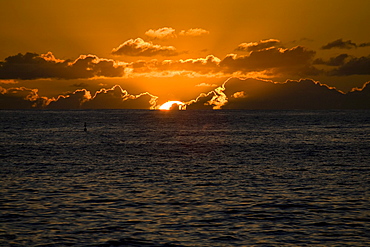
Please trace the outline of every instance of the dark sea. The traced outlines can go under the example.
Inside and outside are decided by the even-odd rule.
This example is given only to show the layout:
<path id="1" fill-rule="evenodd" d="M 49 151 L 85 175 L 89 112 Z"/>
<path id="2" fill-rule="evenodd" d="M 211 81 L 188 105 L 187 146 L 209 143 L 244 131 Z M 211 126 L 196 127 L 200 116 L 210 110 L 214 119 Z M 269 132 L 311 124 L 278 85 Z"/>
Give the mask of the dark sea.
<path id="1" fill-rule="evenodd" d="M 33 110 L 1 111 L 0 112 L 0 246 L 223 246 L 370 246 L 370 111 L 274 111 L 200 110 L 176 111 L 124 110 L 74 110 L 67 111 Z M 88 128 L 84 132 L 85 121 Z"/>

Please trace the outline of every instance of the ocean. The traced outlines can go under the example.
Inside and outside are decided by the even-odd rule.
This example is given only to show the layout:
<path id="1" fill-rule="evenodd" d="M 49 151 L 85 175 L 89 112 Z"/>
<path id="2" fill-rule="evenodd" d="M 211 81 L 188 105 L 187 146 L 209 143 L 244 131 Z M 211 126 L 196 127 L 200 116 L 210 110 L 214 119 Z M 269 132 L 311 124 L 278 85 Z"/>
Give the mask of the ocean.
<path id="1" fill-rule="evenodd" d="M 0 246 L 7 246 L 370 246 L 370 111 L 304 111 L 198 110 L 176 111 L 132 110 L 1 110 L 0 115 L 0 190 Z"/>

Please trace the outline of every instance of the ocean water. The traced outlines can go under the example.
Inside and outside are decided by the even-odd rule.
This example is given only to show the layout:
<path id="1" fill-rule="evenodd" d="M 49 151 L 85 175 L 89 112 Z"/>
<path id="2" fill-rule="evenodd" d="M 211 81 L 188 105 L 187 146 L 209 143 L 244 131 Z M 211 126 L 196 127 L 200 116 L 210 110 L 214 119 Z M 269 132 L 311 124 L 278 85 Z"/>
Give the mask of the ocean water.
<path id="1" fill-rule="evenodd" d="M 0 246 L 370 246 L 370 111 L 186 111 L 170 112 L 141 110 L 21 111 L 0 111 Z M 84 132 L 85 121 L 88 128 Z"/>

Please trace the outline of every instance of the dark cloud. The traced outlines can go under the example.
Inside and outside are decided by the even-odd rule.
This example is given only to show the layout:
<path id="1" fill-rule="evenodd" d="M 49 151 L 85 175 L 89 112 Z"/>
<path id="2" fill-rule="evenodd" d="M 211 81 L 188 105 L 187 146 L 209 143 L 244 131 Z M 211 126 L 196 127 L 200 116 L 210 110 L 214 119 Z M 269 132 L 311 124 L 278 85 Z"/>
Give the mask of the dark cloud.
<path id="1" fill-rule="evenodd" d="M 124 67 L 120 66 L 116 66 L 113 60 L 101 59 L 93 55 L 82 55 L 74 61 L 56 59 L 51 52 L 41 55 L 34 53 L 19 54 L 17 55 L 7 57 L 4 62 L 0 62 L 0 79 L 22 79 L 27 80 L 45 78 L 68 79 L 91 78 L 100 76 L 107 77 L 118 77 L 123 75 L 124 71 Z"/>
<path id="2" fill-rule="evenodd" d="M 51 101 L 47 108 L 56 109 L 147 109 L 154 108 L 156 103 L 157 97 L 152 95 L 149 93 L 144 93 L 137 95 L 133 95 L 122 89 L 120 85 L 116 85 L 109 89 L 102 89 L 98 91 L 92 97 L 90 92 L 85 89 L 75 91 L 66 95 L 60 95 L 58 98 Z"/>
<path id="3" fill-rule="evenodd" d="M 297 46 L 289 49 L 273 48 L 265 49 L 251 52 L 248 56 L 240 56 L 230 55 L 223 59 L 220 63 L 222 70 L 226 72 L 236 72 L 234 71 L 248 72 L 255 71 L 274 70 L 270 72 L 288 72 L 295 73 L 310 66 L 313 58 L 315 54 L 315 51 L 309 50 L 301 46 Z"/>
<path id="4" fill-rule="evenodd" d="M 189 110 L 209 110 L 214 108 L 216 106 L 211 104 L 213 98 L 217 95 L 215 91 L 212 91 L 206 94 L 207 93 L 204 93 L 200 94 L 195 100 L 192 100 L 186 103 L 187 104 L 186 109 Z"/>
<path id="5" fill-rule="evenodd" d="M 329 59 L 328 61 L 324 61 L 323 59 L 319 58 L 314 60 L 313 64 L 321 64 L 331 66 L 339 66 L 344 64 L 346 59 L 350 56 L 347 54 L 341 54 L 337 56 Z"/>
<path id="6" fill-rule="evenodd" d="M 295 40 L 291 41 L 291 43 L 295 43 L 306 42 L 313 42 L 314 40 L 313 39 L 302 37 L 304 38 L 298 39 L 300 40 Z"/>
<path id="7" fill-rule="evenodd" d="M 119 85 L 115 85 L 110 89 L 102 89 L 94 94 L 91 100 L 87 101 L 83 106 L 83 108 L 88 109 L 148 109 L 154 106 L 155 104 L 156 97 L 149 94 L 150 93 L 145 93 L 138 95 L 130 95 L 127 91 L 122 89 Z"/>
<path id="8" fill-rule="evenodd" d="M 244 81 L 238 79 L 234 79 L 227 82 L 225 93 L 228 97 L 228 101 L 222 109 L 335 109 L 343 107 L 340 98 L 344 95 L 336 90 L 309 79 L 296 81 L 294 80 L 289 80 L 284 83 L 276 83 L 269 81 L 265 81 L 252 79 L 248 79 Z"/>
<path id="9" fill-rule="evenodd" d="M 334 75 L 342 76 L 355 75 L 370 75 L 370 56 L 364 57 L 365 56 L 357 58 L 352 58 L 347 62 L 343 64 L 338 68 L 330 72 Z"/>
<path id="10" fill-rule="evenodd" d="M 31 89 L 23 87 L 15 88 L 9 88 L 7 89 L 0 87 L 0 109 L 22 109 L 41 108 L 47 104 L 47 98 L 38 96 L 38 89 Z"/>
<path id="11" fill-rule="evenodd" d="M 237 51 L 255 51 L 273 47 L 281 43 L 280 40 L 274 39 L 268 39 L 266 40 L 261 40 L 258 42 L 242 43 L 234 50 Z"/>
<path id="12" fill-rule="evenodd" d="M 139 56 L 144 56 L 149 57 L 158 55 L 165 56 L 175 56 L 179 54 L 176 50 L 176 48 L 172 46 L 166 46 L 156 45 L 151 42 L 146 42 L 142 39 L 141 38 L 134 39 L 132 39 L 128 40 L 122 44 L 118 47 L 112 50 L 112 54 L 116 55 Z"/>
<path id="13" fill-rule="evenodd" d="M 370 46 L 370 42 L 366 42 L 368 43 L 362 43 L 357 46 L 359 47 L 366 47 Z"/>
<path id="14" fill-rule="evenodd" d="M 365 83 L 363 87 L 360 89 L 356 89 L 346 94 L 344 108 L 351 109 L 370 109 L 370 81 L 366 83 Z"/>
<path id="15" fill-rule="evenodd" d="M 64 95 L 59 95 L 57 99 L 52 99 L 48 105 L 47 108 L 52 109 L 80 109 L 83 103 L 87 102 L 87 101 L 91 100 L 91 96 L 90 92 L 85 89 L 81 89 L 83 90 L 77 90 L 74 92 Z"/>
<path id="16" fill-rule="evenodd" d="M 354 90 L 346 94 L 310 79 L 294 80 L 289 80 L 284 83 L 277 83 L 272 81 L 253 79 L 230 78 L 220 86 L 209 92 L 200 94 L 196 99 L 186 102 L 186 109 L 190 110 L 193 109 L 370 109 L 370 82 L 366 83 L 362 88 Z M 98 91 L 92 96 L 90 92 L 85 89 L 79 90 L 53 98 L 39 97 L 37 89 L 31 89 L 23 87 L 7 89 L 0 87 L 0 109 L 33 109 L 37 108 L 56 109 L 155 109 L 157 106 L 157 97 L 146 92 L 138 95 L 132 95 L 117 85 L 109 89 L 102 89 Z"/>
<path id="17" fill-rule="evenodd" d="M 310 79 L 294 80 L 289 80 L 284 83 L 278 83 L 265 80 L 232 78 L 224 83 L 223 85 L 208 93 L 203 93 L 195 100 L 188 102 L 187 109 L 220 109 L 313 109 L 370 109 L 370 83 L 365 84 L 363 88 L 346 94 L 328 86 L 314 81 Z"/>
<path id="18" fill-rule="evenodd" d="M 155 109 L 157 102 L 157 97 L 147 92 L 136 95 L 129 94 L 127 91 L 122 89 L 118 84 L 109 89 L 102 89 L 98 91 L 92 96 L 90 91 L 83 89 L 77 90 L 73 92 L 58 96 L 57 98 L 39 97 L 37 89 L 31 89 L 23 87 L 7 89 L 0 87 L 0 109 Z"/>
<path id="19" fill-rule="evenodd" d="M 357 46 L 357 44 L 352 42 L 351 40 L 344 41 L 341 39 L 339 39 L 332 42 L 329 42 L 329 43 L 321 47 L 321 49 L 329 49 L 336 48 L 345 49 L 349 49 L 356 48 Z"/>

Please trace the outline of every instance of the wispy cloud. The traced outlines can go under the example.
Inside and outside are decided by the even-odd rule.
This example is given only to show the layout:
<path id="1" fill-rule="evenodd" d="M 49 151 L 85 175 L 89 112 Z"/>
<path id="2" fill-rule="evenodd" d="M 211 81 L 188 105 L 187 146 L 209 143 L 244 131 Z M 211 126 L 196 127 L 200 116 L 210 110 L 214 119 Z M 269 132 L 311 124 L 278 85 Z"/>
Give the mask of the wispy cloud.
<path id="1" fill-rule="evenodd" d="M 174 29 L 170 27 L 165 27 L 154 30 L 152 29 L 151 29 L 145 32 L 145 35 L 149 37 L 149 38 L 156 39 L 164 39 L 175 38 L 177 37 L 175 33 L 175 29 Z"/>
<path id="2" fill-rule="evenodd" d="M 176 50 L 176 48 L 172 46 L 166 46 L 156 45 L 151 42 L 147 42 L 140 38 L 136 38 L 138 39 L 131 39 L 126 41 L 117 47 L 112 50 L 112 54 L 117 55 L 138 56 L 142 56 L 149 57 L 157 55 L 166 56 L 175 56 L 179 54 Z"/>
<path id="3" fill-rule="evenodd" d="M 343 39 L 337 39 L 337 40 L 330 42 L 327 44 L 321 47 L 321 49 L 330 49 L 334 48 L 345 49 L 350 49 L 360 47 L 366 47 L 370 46 L 370 42 L 357 44 L 351 41 L 352 40 L 343 41 Z"/>
<path id="4" fill-rule="evenodd" d="M 186 30 L 182 30 L 178 32 L 173 28 L 171 27 L 161 27 L 163 28 L 153 29 L 149 29 L 149 30 L 145 32 L 145 35 L 151 39 L 167 39 L 187 36 L 190 37 L 198 37 L 210 34 L 210 32 L 209 31 L 202 28 L 191 28 Z"/>
<path id="5" fill-rule="evenodd" d="M 184 30 L 180 31 L 179 34 L 179 35 L 184 36 L 198 37 L 199 36 L 208 35 L 210 32 L 204 29 L 200 28 L 190 28 L 192 29 Z"/>
<path id="6" fill-rule="evenodd" d="M 261 40 L 258 42 L 241 43 L 235 50 L 236 51 L 255 51 L 259 50 L 273 47 L 281 43 L 280 40 L 274 39 L 269 39 L 265 40 Z"/>

